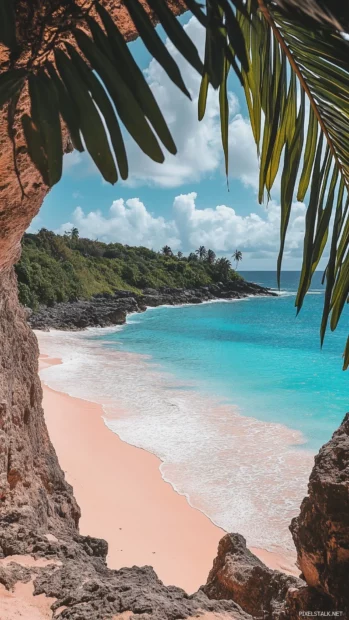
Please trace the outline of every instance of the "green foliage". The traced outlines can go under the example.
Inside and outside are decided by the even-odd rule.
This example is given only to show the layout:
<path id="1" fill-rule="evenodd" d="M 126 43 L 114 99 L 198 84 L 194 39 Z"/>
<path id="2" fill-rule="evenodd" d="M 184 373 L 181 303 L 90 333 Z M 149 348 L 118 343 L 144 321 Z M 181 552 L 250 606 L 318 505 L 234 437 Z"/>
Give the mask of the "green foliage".
<path id="1" fill-rule="evenodd" d="M 195 252 L 187 258 L 180 251 L 176 257 L 167 245 L 166 252 L 156 252 L 145 247 L 132 247 L 116 243 L 108 244 L 79 237 L 79 231 L 75 228 L 61 236 L 42 228 L 37 234 L 26 234 L 23 239 L 21 259 L 15 268 L 18 280 L 19 297 L 22 304 L 36 310 L 40 303 L 50 306 L 60 302 L 74 301 L 78 298 L 89 298 L 98 293 L 112 293 L 116 290 L 123 289 L 138 292 L 145 288 L 157 289 L 163 286 L 193 288 L 241 277 L 231 267 L 230 262 L 225 259 L 209 262 L 204 252 L 201 260 Z"/>

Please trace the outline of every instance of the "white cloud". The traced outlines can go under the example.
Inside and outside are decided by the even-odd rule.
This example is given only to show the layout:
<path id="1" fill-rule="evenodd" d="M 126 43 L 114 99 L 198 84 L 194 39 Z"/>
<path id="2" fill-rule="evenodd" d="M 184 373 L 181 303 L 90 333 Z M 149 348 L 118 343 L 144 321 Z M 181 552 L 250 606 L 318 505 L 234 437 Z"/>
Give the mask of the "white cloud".
<path id="1" fill-rule="evenodd" d="M 81 236 L 108 242 L 113 241 L 133 245 L 142 245 L 159 248 L 166 243 L 171 244 L 175 250 L 180 244 L 174 221 L 167 221 L 162 217 L 155 217 L 148 212 L 144 204 L 137 198 L 133 198 L 126 201 L 122 199 L 115 200 L 110 207 L 108 215 L 104 216 L 99 209 L 85 214 L 81 207 L 77 207 L 73 214 L 72 222 L 68 222 L 62 225 L 57 232 L 61 233 L 75 226 L 79 229 Z"/>
<path id="2" fill-rule="evenodd" d="M 119 242 L 131 245 L 144 245 L 151 248 L 158 249 L 167 243 L 175 250 L 191 251 L 202 244 L 219 253 L 229 253 L 237 247 L 251 256 L 275 256 L 279 241 L 280 217 L 280 207 L 272 200 L 266 208 L 261 209 L 261 214 L 251 213 L 245 216 L 238 215 L 234 209 L 225 205 L 220 205 L 210 208 L 201 209 L 197 207 L 197 193 L 180 194 L 174 199 L 172 213 L 169 219 L 153 216 L 139 198 L 133 198 L 126 201 L 119 199 L 113 202 L 106 216 L 99 210 L 86 213 L 78 206 L 73 213 L 72 221 L 62 225 L 58 232 L 62 232 L 73 226 L 77 226 L 82 236 L 110 242 Z M 293 205 L 286 246 L 286 256 L 298 256 L 303 241 L 304 229 L 305 205 L 296 201 Z"/>
<path id="3" fill-rule="evenodd" d="M 280 207 L 272 200 L 267 207 L 262 210 L 262 216 L 253 212 L 245 216 L 238 215 L 234 209 L 225 205 L 219 205 L 214 208 L 198 209 L 196 205 L 197 193 L 183 195 L 177 196 L 174 201 L 174 207 L 175 219 L 183 247 L 189 249 L 202 244 L 219 252 L 229 252 L 237 247 L 243 251 L 256 252 L 267 250 L 275 252 L 279 242 L 280 216 Z M 303 203 L 294 203 L 291 218 L 287 243 L 287 249 L 298 248 L 303 238 L 304 232 L 304 221 L 305 207 Z"/>
<path id="4" fill-rule="evenodd" d="M 64 168 L 64 172 L 70 172 L 74 169 L 78 167 L 79 167 L 83 160 L 83 156 L 79 151 L 75 150 L 70 153 L 65 155 L 63 159 Z"/>

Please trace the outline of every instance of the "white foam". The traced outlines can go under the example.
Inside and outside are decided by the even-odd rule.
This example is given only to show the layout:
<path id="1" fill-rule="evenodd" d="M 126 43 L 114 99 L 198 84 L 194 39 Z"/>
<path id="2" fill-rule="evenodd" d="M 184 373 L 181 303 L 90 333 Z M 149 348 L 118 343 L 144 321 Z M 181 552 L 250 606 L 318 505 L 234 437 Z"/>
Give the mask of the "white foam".
<path id="1" fill-rule="evenodd" d="M 179 493 L 186 495 L 190 503 L 204 512 L 216 523 L 228 531 L 236 531 L 244 534 L 250 545 L 271 550 L 278 548 L 293 548 L 288 528 L 291 518 L 298 512 L 300 503 L 306 493 L 307 481 L 313 459 L 312 454 L 301 447 L 304 439 L 300 433 L 279 424 L 261 422 L 253 418 L 241 416 L 235 407 L 220 404 L 192 389 L 194 384 L 178 385 L 174 377 L 165 372 L 147 356 L 122 352 L 110 347 L 103 347 L 100 342 L 91 338 L 95 331 L 85 332 L 53 332 L 37 334 L 42 352 L 63 359 L 63 364 L 50 367 L 42 371 L 43 380 L 53 388 L 75 396 L 103 404 L 106 415 L 105 421 L 109 428 L 129 443 L 154 453 L 162 459 L 161 473 Z M 107 336 L 119 329 L 108 328 L 102 331 Z"/>

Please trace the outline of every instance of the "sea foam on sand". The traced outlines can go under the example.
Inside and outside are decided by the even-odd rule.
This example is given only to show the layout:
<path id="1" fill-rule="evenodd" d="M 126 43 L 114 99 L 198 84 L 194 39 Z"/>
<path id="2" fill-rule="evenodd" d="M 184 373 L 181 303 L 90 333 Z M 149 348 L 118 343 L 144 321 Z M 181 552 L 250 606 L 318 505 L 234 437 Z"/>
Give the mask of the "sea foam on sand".
<path id="1" fill-rule="evenodd" d="M 235 407 L 221 404 L 195 390 L 195 385 L 180 383 L 145 356 L 120 351 L 93 338 L 94 331 L 74 333 L 53 331 L 37 334 L 42 352 L 62 359 L 63 363 L 43 370 L 42 379 L 52 388 L 80 398 L 103 404 L 106 425 L 126 442 L 155 454 L 162 462 L 160 467 L 163 478 L 171 483 L 178 493 L 185 495 L 189 503 L 203 512 L 217 525 L 226 531 L 242 533 L 246 538 L 249 546 L 279 553 L 292 554 L 293 545 L 288 528 L 292 517 L 298 513 L 300 504 L 307 491 L 307 483 L 313 462 L 313 454 L 302 446 L 304 442 L 302 434 L 281 424 L 263 422 L 255 418 L 242 416 Z M 107 343 L 109 333 L 118 331 L 114 328 L 103 331 Z"/>

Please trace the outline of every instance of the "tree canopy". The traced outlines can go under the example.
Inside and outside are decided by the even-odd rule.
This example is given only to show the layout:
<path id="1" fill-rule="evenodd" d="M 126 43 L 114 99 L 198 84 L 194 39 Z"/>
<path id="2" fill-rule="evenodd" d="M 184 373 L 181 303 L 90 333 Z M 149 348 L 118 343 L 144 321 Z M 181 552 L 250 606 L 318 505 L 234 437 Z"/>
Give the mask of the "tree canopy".
<path id="1" fill-rule="evenodd" d="M 168 245 L 166 252 L 157 252 L 144 247 L 133 247 L 115 243 L 105 243 L 80 237 L 78 229 L 73 229 L 60 236 L 44 228 L 36 234 L 25 234 L 22 244 L 22 256 L 16 267 L 20 300 L 23 305 L 36 309 L 39 304 L 52 305 L 60 302 L 73 301 L 79 298 L 88 298 L 99 293 L 112 293 L 116 290 L 124 289 L 139 292 L 145 288 L 175 287 L 194 288 L 241 277 L 232 269 L 229 260 L 225 266 L 218 261 L 198 260 L 197 253 L 192 253 L 196 260 L 192 261 L 189 257 L 174 255 Z"/>

